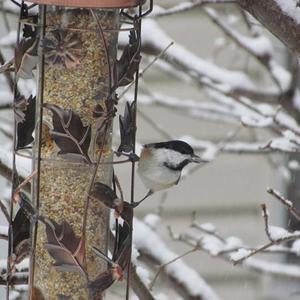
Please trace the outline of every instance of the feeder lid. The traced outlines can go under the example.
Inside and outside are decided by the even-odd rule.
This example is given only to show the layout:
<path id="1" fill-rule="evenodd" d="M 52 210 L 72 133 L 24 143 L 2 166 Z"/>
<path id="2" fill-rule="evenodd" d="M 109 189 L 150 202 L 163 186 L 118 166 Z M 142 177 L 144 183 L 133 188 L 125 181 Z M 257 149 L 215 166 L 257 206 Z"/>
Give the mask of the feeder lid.
<path id="1" fill-rule="evenodd" d="M 145 3 L 145 0 L 28 0 L 28 2 L 36 3 L 37 4 L 52 5 L 68 7 L 94 8 L 125 8 L 134 7 L 139 5 Z"/>

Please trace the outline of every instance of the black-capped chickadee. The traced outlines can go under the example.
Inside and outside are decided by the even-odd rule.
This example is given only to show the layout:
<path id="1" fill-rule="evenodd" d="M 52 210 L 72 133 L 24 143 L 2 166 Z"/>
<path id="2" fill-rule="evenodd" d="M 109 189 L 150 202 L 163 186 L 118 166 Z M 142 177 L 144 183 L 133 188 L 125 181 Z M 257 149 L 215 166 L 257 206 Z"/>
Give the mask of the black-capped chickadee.
<path id="1" fill-rule="evenodd" d="M 140 157 L 137 171 L 143 183 L 149 190 L 148 194 L 141 200 L 136 204 L 138 204 L 155 192 L 170 188 L 178 183 L 180 179 L 182 169 L 188 164 L 192 162 L 197 163 L 208 162 L 203 160 L 198 156 L 194 154 L 193 148 L 185 142 L 178 140 L 171 140 L 171 141 L 147 144 L 143 148 Z"/>

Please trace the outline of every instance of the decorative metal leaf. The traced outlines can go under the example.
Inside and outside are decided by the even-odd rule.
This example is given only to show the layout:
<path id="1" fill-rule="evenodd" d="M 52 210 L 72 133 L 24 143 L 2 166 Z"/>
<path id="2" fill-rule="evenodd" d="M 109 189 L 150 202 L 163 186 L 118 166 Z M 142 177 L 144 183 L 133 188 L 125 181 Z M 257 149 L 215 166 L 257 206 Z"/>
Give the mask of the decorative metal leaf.
<path id="1" fill-rule="evenodd" d="M 31 96 L 27 99 L 24 97 L 19 95 L 16 99 L 14 106 L 14 111 L 17 124 L 17 149 L 22 148 L 32 143 L 34 139 L 32 136 L 35 126 L 35 115 L 36 101 L 36 97 Z"/>
<path id="2" fill-rule="evenodd" d="M 127 223 L 123 223 L 123 225 L 119 225 L 119 229 L 117 238 L 116 239 L 116 247 L 115 252 L 113 256 L 113 260 L 120 266 L 122 270 L 125 270 L 130 260 L 130 256 L 131 250 L 130 252 L 131 247 L 130 238 L 130 228 L 128 224 Z"/>
<path id="3" fill-rule="evenodd" d="M 127 202 L 123 201 L 117 197 L 117 196 L 113 190 L 108 186 L 102 183 L 96 181 L 90 195 L 101 202 L 107 207 L 115 210 L 115 214 L 117 218 L 120 216 L 129 224 L 131 224 L 133 215 L 133 209 L 131 205 Z"/>
<path id="4" fill-rule="evenodd" d="M 50 65 L 60 67 L 64 67 L 67 69 L 78 67 L 83 57 L 82 48 L 82 42 L 79 34 L 75 32 L 71 33 L 69 31 L 61 29 L 56 29 L 47 34 L 49 35 L 41 41 L 41 46 L 44 50 L 46 60 Z"/>
<path id="5" fill-rule="evenodd" d="M 37 15 L 29 16 L 27 15 L 26 17 L 22 18 L 23 22 L 26 18 L 27 24 L 24 24 L 23 29 L 23 37 L 26 38 L 35 38 L 37 33 L 36 26 L 33 26 L 38 23 L 38 17 Z M 28 24 L 30 23 L 33 24 L 33 25 Z"/>
<path id="6" fill-rule="evenodd" d="M 135 31 L 131 29 L 129 37 L 129 44 L 125 47 L 121 56 L 120 60 L 117 61 L 117 76 L 118 80 L 117 83 L 117 87 L 124 86 L 128 85 L 130 83 L 134 80 L 134 76 L 138 68 L 141 59 L 140 52 L 140 44 Z"/>
<path id="7" fill-rule="evenodd" d="M 25 193 L 21 192 L 17 194 L 21 198 L 17 201 L 20 207 L 29 220 L 30 220 L 36 216 L 36 211 L 32 204 L 31 203 L 29 199 L 26 195 Z M 16 196 L 16 195 L 14 196 L 15 198 Z"/>
<path id="8" fill-rule="evenodd" d="M 114 281 L 121 281 L 123 278 L 125 270 L 130 260 L 131 247 L 130 238 L 130 227 L 124 222 L 123 226 L 119 225 L 118 235 L 115 242 L 116 245 L 113 257 L 114 258 L 110 259 L 103 253 L 99 250 L 93 247 L 97 255 L 106 260 L 111 266 L 108 270 L 99 274 L 93 281 L 89 283 L 88 287 L 89 287 L 93 295 L 97 295 L 102 293 L 114 283 Z"/>
<path id="9" fill-rule="evenodd" d="M 88 284 L 88 288 L 89 288 L 94 298 L 96 295 L 100 295 L 113 284 L 115 280 L 113 276 L 113 271 L 114 270 L 110 269 L 106 271 L 101 273 L 92 281 Z"/>
<path id="10" fill-rule="evenodd" d="M 91 125 L 84 126 L 81 119 L 78 114 L 70 110 L 64 110 L 58 106 L 53 104 L 47 103 L 43 105 L 48 109 L 52 111 L 53 115 L 53 127 L 52 136 L 55 142 L 60 149 L 59 154 L 63 154 L 71 157 L 84 159 L 86 162 L 90 163 L 91 161 L 88 155 L 89 148 L 91 139 Z"/>
<path id="11" fill-rule="evenodd" d="M 100 182 L 96 182 L 94 185 L 94 187 L 91 192 L 91 196 L 92 196 L 103 203 L 106 206 L 112 209 L 116 209 L 121 201 L 117 196 L 115 192 L 108 186 L 105 184 Z"/>
<path id="12" fill-rule="evenodd" d="M 22 39 L 20 43 L 17 46 L 15 50 L 15 66 L 18 78 L 29 79 L 33 78 L 33 74 L 32 72 L 35 67 L 36 67 L 38 60 L 37 50 L 38 48 L 38 39 L 34 38 L 31 38 L 27 39 Z"/>
<path id="13" fill-rule="evenodd" d="M 16 247 L 14 251 L 15 257 L 13 262 L 14 266 L 15 264 L 19 264 L 24 259 L 30 255 L 31 245 L 30 239 L 26 239 L 26 240 L 21 241 Z"/>
<path id="14" fill-rule="evenodd" d="M 16 250 L 16 249 L 21 242 L 28 239 L 30 236 L 30 221 L 28 217 L 22 208 L 20 208 L 17 213 L 12 223 L 13 239 L 13 250 L 15 254 Z"/>
<path id="15" fill-rule="evenodd" d="M 46 225 L 46 231 L 47 239 L 46 248 L 51 256 L 55 261 L 54 267 L 60 271 L 69 272 L 78 272 L 86 274 L 85 265 L 85 246 L 84 240 L 76 236 L 70 224 L 65 221 L 62 222 L 62 224 L 57 224 L 54 220 L 43 218 L 42 222 Z"/>
<path id="16" fill-rule="evenodd" d="M 120 132 L 121 142 L 119 147 L 118 150 L 119 153 L 123 152 L 128 153 L 132 151 L 133 150 L 134 142 L 134 137 L 136 129 L 134 123 L 135 102 L 130 103 L 126 101 L 126 104 L 124 112 L 124 116 L 120 115 L 119 118 L 119 122 Z"/>
<path id="17" fill-rule="evenodd" d="M 35 287 L 33 287 L 32 290 L 31 300 L 44 300 L 46 299 L 43 294 L 41 290 L 39 288 Z"/>

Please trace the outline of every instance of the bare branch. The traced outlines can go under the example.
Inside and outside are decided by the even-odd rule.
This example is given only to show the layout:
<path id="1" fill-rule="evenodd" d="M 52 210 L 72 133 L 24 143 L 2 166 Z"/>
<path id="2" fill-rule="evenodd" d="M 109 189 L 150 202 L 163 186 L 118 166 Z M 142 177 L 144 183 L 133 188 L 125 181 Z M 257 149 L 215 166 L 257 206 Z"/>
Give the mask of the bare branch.
<path id="1" fill-rule="evenodd" d="M 285 205 L 290 213 L 299 221 L 300 221 L 300 213 L 296 208 L 291 201 L 284 197 L 277 191 L 271 188 L 268 188 L 267 191 L 270 194 L 280 201 L 283 205 Z"/>
<path id="2" fill-rule="evenodd" d="M 269 226 L 269 214 L 267 210 L 266 204 L 261 204 L 262 211 L 262 215 L 264 219 L 265 227 L 265 232 L 270 241 L 272 242 L 274 241 L 270 233 Z"/>
<path id="3" fill-rule="evenodd" d="M 154 11 L 150 16 L 152 18 L 156 18 L 185 12 L 189 11 L 197 7 L 199 7 L 203 5 L 212 4 L 225 4 L 236 3 L 236 0 L 196 0 L 192 1 L 187 1 L 179 4 L 167 9 L 162 9 L 161 7 L 158 11 Z"/>
<path id="4" fill-rule="evenodd" d="M 198 246 L 195 246 L 195 247 L 176 257 L 168 262 L 160 265 L 158 270 L 150 284 L 149 289 L 152 290 L 160 274 L 164 269 L 164 268 L 178 260 L 198 250 Z"/>
<path id="5" fill-rule="evenodd" d="M 11 181 L 12 177 L 12 170 L 7 166 L 0 160 L 0 175 L 2 176 L 9 181 Z M 29 182 L 23 187 L 25 191 L 30 193 L 30 186 L 31 186 Z M 22 176 L 19 176 L 19 181 L 22 182 L 25 180 Z"/>

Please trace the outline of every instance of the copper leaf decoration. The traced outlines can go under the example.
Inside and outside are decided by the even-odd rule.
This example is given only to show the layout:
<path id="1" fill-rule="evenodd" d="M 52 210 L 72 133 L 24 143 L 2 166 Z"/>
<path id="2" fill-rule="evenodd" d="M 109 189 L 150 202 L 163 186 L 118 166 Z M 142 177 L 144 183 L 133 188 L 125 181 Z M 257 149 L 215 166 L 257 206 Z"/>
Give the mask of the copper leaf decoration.
<path id="1" fill-rule="evenodd" d="M 18 95 L 16 98 L 14 105 L 14 110 L 17 126 L 17 149 L 22 148 L 30 144 L 34 140 L 32 136 L 35 126 L 35 113 L 36 97 L 30 96 L 27 100 L 25 97 Z"/>
<path id="2" fill-rule="evenodd" d="M 99 274 L 98 275 L 95 279 L 88 284 L 88 288 L 89 288 L 94 298 L 99 295 L 100 295 L 114 283 L 115 279 L 113 275 L 113 270 L 111 269 L 108 270 Z"/>
<path id="3" fill-rule="evenodd" d="M 90 163 L 91 161 L 88 155 L 89 148 L 91 139 L 91 125 L 84 126 L 81 119 L 78 114 L 71 110 L 64 110 L 58 106 L 53 104 L 47 103 L 43 106 L 52 111 L 53 115 L 53 127 L 52 136 L 55 142 L 60 149 L 58 154 L 62 154 L 74 157 L 75 158 L 81 157 L 86 162 Z"/>
<path id="4" fill-rule="evenodd" d="M 13 239 L 13 252 L 14 256 L 12 257 L 11 258 L 11 262 L 12 266 L 19 263 L 25 258 L 29 255 L 30 249 L 30 221 L 27 215 L 22 208 L 20 208 L 17 213 L 12 223 Z"/>
<path id="5" fill-rule="evenodd" d="M 27 19 L 25 20 L 29 23 L 23 25 L 23 37 L 25 38 L 36 37 L 37 33 L 37 26 L 35 26 L 38 22 L 38 15 L 31 15 L 33 16 L 28 16 L 21 20 Z"/>
<path id="6" fill-rule="evenodd" d="M 38 56 L 37 52 L 38 46 L 38 39 L 34 38 L 30 38 L 28 39 L 22 39 L 15 49 L 15 66 L 18 78 L 29 79 L 30 79 L 34 76 L 32 72 L 35 67 L 36 67 L 38 60 Z"/>
<path id="7" fill-rule="evenodd" d="M 41 220 L 46 226 L 46 231 L 47 239 L 46 248 L 51 256 L 55 261 L 54 265 L 56 269 L 67 272 L 78 272 L 86 275 L 85 262 L 85 246 L 84 240 L 76 236 L 70 224 L 64 221 L 60 225 L 53 220 L 46 218 L 42 218 Z"/>
<path id="8" fill-rule="evenodd" d="M 74 68 L 80 65 L 80 62 L 83 56 L 82 49 L 82 42 L 79 33 L 72 33 L 62 29 L 56 29 L 47 34 L 49 35 L 41 41 L 41 46 L 44 50 L 46 62 L 53 66 L 62 67 L 69 69 Z"/>
<path id="9" fill-rule="evenodd" d="M 17 213 L 14 219 L 12 224 L 13 234 L 13 247 L 14 253 L 16 248 L 22 241 L 23 241 L 29 238 L 30 234 L 30 221 L 28 217 L 24 212 L 22 208 L 20 208 Z"/>
<path id="10" fill-rule="evenodd" d="M 126 102 L 125 110 L 124 112 L 124 116 L 120 115 L 119 118 L 119 122 L 120 132 L 121 142 L 119 147 L 118 150 L 119 153 L 123 152 L 128 153 L 132 151 L 133 150 L 134 142 L 134 138 L 136 129 L 135 127 L 134 120 L 135 102 L 130 103 Z"/>
<path id="11" fill-rule="evenodd" d="M 119 225 L 119 233 L 115 241 L 116 247 L 112 259 L 109 258 L 97 248 L 93 247 L 93 249 L 98 256 L 106 260 L 110 265 L 108 270 L 99 274 L 94 280 L 90 282 L 88 286 L 94 296 L 103 293 L 103 291 L 110 287 L 115 281 L 119 281 L 123 279 L 124 272 L 130 260 L 131 247 L 130 246 L 129 226 L 125 222 L 123 226 Z"/>
<path id="12" fill-rule="evenodd" d="M 32 290 L 31 300 L 44 300 L 46 299 L 43 294 L 41 290 L 39 288 L 35 287 L 33 287 Z"/>
<path id="13" fill-rule="evenodd" d="M 133 209 L 131 205 L 127 202 L 123 201 L 117 197 L 117 196 L 113 190 L 108 186 L 102 183 L 98 182 L 96 182 L 91 192 L 90 196 L 98 200 L 108 207 L 115 210 L 115 214 L 117 218 L 118 217 L 121 216 L 129 225 L 132 221 L 133 213 Z"/>
<path id="14" fill-rule="evenodd" d="M 141 59 L 140 52 L 140 43 L 135 31 L 131 29 L 129 37 L 129 43 L 124 49 L 122 54 L 120 58 L 121 59 L 117 61 L 117 86 L 125 86 L 132 82 L 135 74 L 138 69 L 139 64 Z"/>

